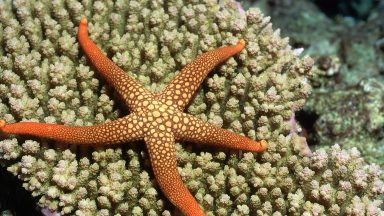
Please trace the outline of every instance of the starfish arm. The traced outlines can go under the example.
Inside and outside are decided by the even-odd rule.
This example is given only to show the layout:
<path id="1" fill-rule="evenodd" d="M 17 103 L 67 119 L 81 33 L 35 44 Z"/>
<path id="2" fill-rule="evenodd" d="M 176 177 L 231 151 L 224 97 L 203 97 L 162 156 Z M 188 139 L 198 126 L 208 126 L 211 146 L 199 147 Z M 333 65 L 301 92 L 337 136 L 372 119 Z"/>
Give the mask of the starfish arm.
<path id="1" fill-rule="evenodd" d="M 148 150 L 153 171 L 158 184 L 166 197 L 187 216 L 205 216 L 204 212 L 199 206 L 197 202 L 192 195 L 184 185 L 178 172 L 176 159 L 175 144 L 174 140 L 173 135 L 169 133 L 159 132 L 155 132 L 149 136 L 144 138 Z"/>
<path id="2" fill-rule="evenodd" d="M 123 97 L 123 99 L 127 104 L 130 110 L 134 110 L 135 105 L 135 101 L 139 95 L 147 94 L 151 94 L 140 84 L 128 75 L 120 68 L 104 55 L 100 49 L 96 45 L 88 36 L 87 21 L 84 17 L 80 22 L 78 32 L 78 41 L 84 52 L 90 60 L 97 70 L 107 81 L 110 85 L 114 87 L 119 94 Z"/>
<path id="3" fill-rule="evenodd" d="M 205 53 L 196 58 L 196 59 L 184 67 L 181 71 L 161 93 L 162 100 L 170 101 L 181 110 L 183 110 L 193 95 L 207 75 L 212 69 L 229 58 L 237 54 L 245 47 L 245 42 L 242 38 L 237 45 L 231 46 L 222 47 Z"/>
<path id="4" fill-rule="evenodd" d="M 69 126 L 53 124 L 30 122 L 22 122 L 11 124 L 6 124 L 5 120 L 0 120 L 0 134 L 6 134 L 29 135 L 41 138 L 45 138 L 67 143 L 73 144 L 96 145 L 101 145 L 114 144 L 142 139 L 143 137 L 142 131 L 138 124 L 135 124 L 138 120 L 137 116 L 133 114 L 130 115 L 111 122 L 93 126 Z"/>
<path id="5" fill-rule="evenodd" d="M 179 123 L 175 132 L 175 136 L 177 140 L 186 141 L 190 141 L 194 143 L 198 143 L 203 145 L 207 145 L 221 148 L 225 148 L 237 150 L 242 150 L 254 152 L 259 152 L 264 151 L 267 147 L 267 142 L 264 140 L 259 141 L 255 141 L 251 139 L 241 135 L 237 134 L 203 121 L 191 115 L 183 113 L 180 117 Z"/>

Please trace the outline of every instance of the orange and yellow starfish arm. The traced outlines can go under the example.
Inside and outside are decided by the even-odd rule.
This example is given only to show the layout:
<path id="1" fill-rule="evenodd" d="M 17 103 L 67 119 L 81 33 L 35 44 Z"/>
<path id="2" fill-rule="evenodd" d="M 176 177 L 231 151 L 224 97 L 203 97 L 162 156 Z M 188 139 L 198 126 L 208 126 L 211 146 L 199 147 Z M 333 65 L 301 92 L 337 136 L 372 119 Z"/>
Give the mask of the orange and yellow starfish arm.
<path id="1" fill-rule="evenodd" d="M 177 165 L 175 147 L 175 142 L 173 134 L 153 129 L 157 131 L 144 139 L 146 143 L 153 171 L 159 186 L 167 198 L 187 216 L 205 216 L 205 214 L 189 191 L 184 185 L 178 172 Z"/>
<path id="2" fill-rule="evenodd" d="M 130 110 L 133 111 L 137 105 L 136 106 L 135 101 L 139 95 L 151 94 L 145 88 L 127 74 L 107 57 L 102 52 L 96 45 L 88 36 L 87 21 L 84 17 L 80 22 L 78 33 L 78 41 L 84 52 L 97 70 L 107 81 L 110 85 L 114 87 L 116 91 L 120 94 Z"/>
<path id="3" fill-rule="evenodd" d="M 193 95 L 207 75 L 212 69 L 238 53 L 243 49 L 245 45 L 245 41 L 242 39 L 240 39 L 237 45 L 231 46 L 222 47 L 205 53 L 199 56 L 193 61 L 185 66 L 181 71 L 168 85 L 161 93 L 161 99 L 167 101 L 172 101 L 173 105 L 177 106 L 180 110 L 184 110 L 185 107 L 189 102 Z"/>
<path id="4" fill-rule="evenodd" d="M 198 143 L 202 145 L 206 145 L 214 147 L 237 150 L 241 150 L 255 152 L 260 152 L 264 151 L 267 147 L 267 142 L 264 140 L 259 141 L 255 141 L 251 139 L 216 126 L 195 117 L 186 113 L 182 113 L 180 117 L 179 124 L 174 132 L 176 140 L 181 141 L 189 141 L 193 143 Z"/>
<path id="5" fill-rule="evenodd" d="M 142 128 L 137 124 L 138 120 L 137 116 L 134 114 L 110 122 L 93 126 L 70 126 L 53 124 L 30 122 L 20 122 L 12 124 L 6 124 L 5 120 L 0 120 L 0 134 L 10 135 L 8 134 L 27 135 L 36 137 L 49 139 L 61 142 L 72 144 L 99 145 L 115 144 L 120 143 L 138 140 L 143 138 Z"/>

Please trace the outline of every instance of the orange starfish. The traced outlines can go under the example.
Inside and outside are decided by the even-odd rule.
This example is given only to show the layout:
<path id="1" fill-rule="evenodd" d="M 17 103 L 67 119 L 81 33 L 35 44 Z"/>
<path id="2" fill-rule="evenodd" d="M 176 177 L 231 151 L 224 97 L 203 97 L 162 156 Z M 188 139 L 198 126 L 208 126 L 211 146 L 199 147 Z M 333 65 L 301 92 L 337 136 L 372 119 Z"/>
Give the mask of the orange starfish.
<path id="1" fill-rule="evenodd" d="M 266 150 L 267 144 L 264 140 L 258 142 L 218 127 L 203 121 L 191 115 L 182 112 L 197 89 L 208 73 L 217 65 L 238 53 L 245 47 L 245 40 L 240 40 L 237 45 L 219 48 L 203 54 L 186 66 L 181 71 L 161 93 L 151 93 L 129 76 L 102 53 L 88 36 L 87 19 L 82 19 L 79 26 L 78 35 L 79 43 L 87 56 L 99 72 L 120 94 L 130 110 L 130 114 L 111 122 L 93 126 L 68 126 L 53 124 L 26 122 L 7 124 L 4 120 L 0 120 L 0 132 L 8 134 L 30 135 L 74 144 L 103 145 L 122 143 L 144 139 L 146 144 L 155 177 L 160 187 L 167 198 L 185 214 L 191 216 L 201 216 L 205 215 L 192 195 L 184 185 L 179 175 L 176 162 L 175 141 L 189 141 L 217 147 L 258 152 Z"/>

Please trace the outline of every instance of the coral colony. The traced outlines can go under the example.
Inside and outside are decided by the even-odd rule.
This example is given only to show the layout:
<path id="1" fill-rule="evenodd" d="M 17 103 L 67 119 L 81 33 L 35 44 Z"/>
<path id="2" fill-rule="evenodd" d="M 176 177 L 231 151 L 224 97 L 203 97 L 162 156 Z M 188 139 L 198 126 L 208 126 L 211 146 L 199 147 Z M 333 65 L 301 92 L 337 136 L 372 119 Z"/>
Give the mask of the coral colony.
<path id="1" fill-rule="evenodd" d="M 174 146 L 177 167 L 169 177 L 180 176 L 182 183 L 191 194 L 188 208 L 199 209 L 201 215 L 378 215 L 382 214 L 380 197 L 384 192 L 380 166 L 365 163 L 356 149 L 344 150 L 337 144 L 329 150 L 322 149 L 309 153 L 305 139 L 296 133 L 296 126 L 292 118 L 294 112 L 301 109 L 311 90 L 309 80 L 313 60 L 308 57 L 300 57 L 301 51 L 290 48 L 287 38 L 281 38 L 278 30 L 273 30 L 270 20 L 254 7 L 244 12 L 234 0 L 176 1 L 138 0 L 95 1 L 57 0 L 51 1 L 5 0 L 0 3 L 0 116 L 3 132 L 0 144 L 0 163 L 21 180 L 25 189 L 38 198 L 38 205 L 57 214 L 67 215 L 172 215 L 178 207 L 184 212 L 193 216 L 168 194 L 159 173 L 170 171 L 156 168 L 166 166 L 169 156 L 148 145 L 160 141 Z M 182 141 L 173 143 L 174 138 L 166 136 L 159 139 L 146 139 L 147 149 L 143 141 L 129 142 L 108 146 L 82 146 L 75 142 L 61 142 L 24 135 L 3 136 L 9 126 L 33 122 L 76 126 L 112 125 L 135 112 L 133 108 L 138 105 L 116 94 L 129 90 L 130 86 L 113 87 L 107 77 L 97 75 L 103 72 L 76 36 L 85 16 L 88 21 L 89 37 L 106 56 L 122 69 L 121 79 L 114 81 L 123 84 L 129 76 L 130 84 L 146 87 L 127 94 L 139 98 L 149 92 L 159 101 L 168 99 L 161 92 L 176 91 L 180 83 L 180 94 L 171 94 L 168 106 L 161 110 L 150 109 L 152 116 L 176 113 L 190 117 L 181 119 L 187 123 L 193 119 L 200 123 L 188 132 L 191 143 Z M 185 89 L 185 82 L 175 83 L 183 77 L 182 69 L 201 55 L 220 47 L 236 51 L 229 55 L 227 60 L 210 72 L 199 88 L 195 86 Z M 267 150 L 257 153 L 246 151 L 230 151 L 226 148 L 205 148 L 204 143 L 220 143 L 228 146 L 233 141 L 219 140 L 220 136 L 206 137 L 199 147 L 193 143 L 203 132 L 206 125 L 245 140 L 247 145 L 262 151 L 268 142 Z M 114 140 L 112 129 L 95 136 L 95 143 L 98 136 Z M 119 129 L 121 133 L 129 132 L 129 121 Z M 197 71 L 206 69 L 206 61 L 196 65 Z M 165 163 L 157 165 L 153 157 Z M 177 133 L 183 132 L 181 123 Z M 191 102 L 187 101 L 195 90 Z M 192 80 L 201 78 L 192 75 Z M 132 127 L 142 124 L 137 121 Z"/>
<path id="2" fill-rule="evenodd" d="M 242 50 L 245 45 L 245 41 L 240 39 L 237 45 L 220 48 L 205 53 L 183 68 L 180 72 L 161 93 L 150 93 L 143 86 L 136 82 L 104 55 L 89 38 L 87 30 L 87 21 L 84 17 L 80 22 L 78 33 L 79 44 L 95 67 L 111 85 L 113 85 L 123 98 L 131 113 L 114 121 L 94 126 L 74 126 L 29 122 L 21 122 L 8 125 L 4 120 L 0 120 L 0 132 L 7 134 L 30 135 L 41 138 L 45 138 L 57 141 L 82 145 L 93 145 L 100 146 L 144 140 L 149 154 L 152 168 L 157 182 L 167 198 L 187 215 L 196 216 L 201 216 L 205 215 L 191 194 L 184 185 L 177 170 L 175 148 L 175 141 L 191 141 L 199 143 L 204 143 L 210 146 L 257 152 L 265 151 L 267 144 L 265 140 L 257 142 L 245 137 L 220 128 L 212 124 L 203 121 L 191 115 L 182 112 L 196 90 L 209 72 L 216 66 Z"/>

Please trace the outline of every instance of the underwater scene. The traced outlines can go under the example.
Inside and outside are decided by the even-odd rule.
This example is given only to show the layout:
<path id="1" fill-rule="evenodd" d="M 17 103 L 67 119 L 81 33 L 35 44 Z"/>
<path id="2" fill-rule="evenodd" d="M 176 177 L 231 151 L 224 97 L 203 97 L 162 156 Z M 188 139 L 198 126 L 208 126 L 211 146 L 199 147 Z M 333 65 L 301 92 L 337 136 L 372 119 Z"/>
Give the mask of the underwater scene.
<path id="1" fill-rule="evenodd" d="M 45 0 L 0 0 L 0 216 L 110 216 L 321 216 L 384 216 L 384 0 Z"/>

